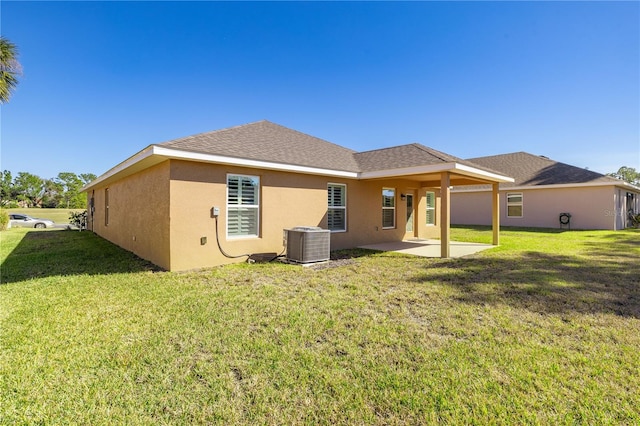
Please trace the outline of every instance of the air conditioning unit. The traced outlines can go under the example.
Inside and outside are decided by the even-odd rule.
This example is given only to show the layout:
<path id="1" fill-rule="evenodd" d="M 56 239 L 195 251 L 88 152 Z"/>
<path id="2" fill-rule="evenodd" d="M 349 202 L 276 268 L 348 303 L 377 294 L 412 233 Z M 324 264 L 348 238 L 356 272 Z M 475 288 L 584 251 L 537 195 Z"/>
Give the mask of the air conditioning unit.
<path id="1" fill-rule="evenodd" d="M 295 227 L 291 229 L 284 229 L 284 235 L 287 260 L 299 263 L 309 263 L 329 260 L 330 256 L 330 231 L 317 227 L 307 226 L 309 227 Z"/>

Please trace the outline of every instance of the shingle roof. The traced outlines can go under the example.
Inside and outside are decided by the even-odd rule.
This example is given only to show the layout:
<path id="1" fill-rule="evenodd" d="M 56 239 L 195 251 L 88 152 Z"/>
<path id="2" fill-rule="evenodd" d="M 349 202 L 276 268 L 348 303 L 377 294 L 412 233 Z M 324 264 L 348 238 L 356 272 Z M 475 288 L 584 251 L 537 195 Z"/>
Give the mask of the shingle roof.
<path id="1" fill-rule="evenodd" d="M 353 154 L 360 168 L 360 171 L 365 171 L 384 170 L 436 164 L 452 162 L 459 160 L 447 154 L 437 151 L 416 143 L 404 145 L 362 152 Z"/>
<path id="2" fill-rule="evenodd" d="M 331 170 L 358 171 L 358 166 L 353 156 L 355 151 L 274 123 L 264 120 L 257 122 L 195 135 L 170 141 L 160 144 L 160 146 L 196 152 L 239 158 L 303 166 L 322 168 Z"/>
<path id="3" fill-rule="evenodd" d="M 449 163 L 458 163 L 496 173 L 495 171 L 471 162 L 416 143 L 357 153 L 352 150 L 274 123 L 265 120 L 257 122 L 195 135 L 166 142 L 159 145 L 165 147 L 195 152 L 278 163 L 354 172 L 385 170 Z"/>
<path id="4" fill-rule="evenodd" d="M 515 152 L 506 154 L 474 158 L 468 159 L 473 163 L 496 170 L 501 173 L 514 178 L 515 182 L 500 184 L 504 187 L 552 185 L 565 184 L 598 183 L 620 183 L 619 180 L 596 172 L 559 162 L 555 161 L 543 156 L 534 155 L 524 152 Z"/>
<path id="5" fill-rule="evenodd" d="M 395 169 L 429 165 L 434 165 L 446 163 L 456 163 L 465 165 L 494 173 L 500 173 L 481 165 L 471 162 L 417 143 L 403 145 L 357 153 L 354 155 L 362 172 L 371 171 Z"/>
<path id="6" fill-rule="evenodd" d="M 279 170 L 299 170 L 309 168 L 305 172 L 314 173 L 313 169 L 322 174 L 337 176 L 355 177 L 361 173 L 390 172 L 404 174 L 403 169 L 425 167 L 436 173 L 441 165 L 443 170 L 462 170 L 456 165 L 465 165 L 471 168 L 460 174 L 491 181 L 508 179 L 499 172 L 416 143 L 359 153 L 355 151 L 277 124 L 264 120 L 239 126 L 199 134 L 151 145 L 111 169 L 83 188 L 83 192 L 101 182 L 112 181 L 158 163 L 169 157 L 236 164 L 243 164 L 252 167 L 263 167 Z M 254 162 L 267 163 L 261 166 Z M 414 169 L 410 174 L 417 174 Z"/>

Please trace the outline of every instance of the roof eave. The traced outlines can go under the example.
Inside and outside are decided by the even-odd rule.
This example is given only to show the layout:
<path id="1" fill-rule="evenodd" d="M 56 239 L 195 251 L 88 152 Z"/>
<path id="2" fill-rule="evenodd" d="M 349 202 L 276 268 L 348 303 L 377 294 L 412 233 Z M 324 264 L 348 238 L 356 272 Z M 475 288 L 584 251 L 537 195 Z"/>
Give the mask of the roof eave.
<path id="1" fill-rule="evenodd" d="M 500 188 L 502 190 L 514 191 L 515 190 L 535 190 L 554 189 L 573 188 L 600 187 L 613 186 L 620 187 L 640 193 L 640 188 L 627 182 L 622 181 L 620 182 L 596 182 L 578 183 L 560 184 L 538 185 L 522 185 L 510 187 Z M 462 188 L 454 188 L 452 192 L 485 192 L 490 190 L 490 188 L 472 188 L 468 189 Z"/>
<path id="2" fill-rule="evenodd" d="M 224 164 L 228 165 L 307 174 L 311 174 L 354 179 L 358 177 L 357 172 L 351 171 L 335 170 L 290 164 L 231 157 L 170 148 L 157 145 L 151 145 L 108 171 L 83 187 L 80 191 L 85 192 L 102 183 L 107 183 L 115 178 L 127 176 L 140 170 L 170 159 L 194 161 L 215 164 Z"/>
<path id="3" fill-rule="evenodd" d="M 102 183 L 107 181 L 116 176 L 121 175 L 137 166 L 143 165 L 144 161 L 151 158 L 154 154 L 153 150 L 156 145 L 150 145 L 141 151 L 135 154 L 98 177 L 81 188 L 80 192 L 86 192 Z M 151 166 L 144 164 L 144 168 Z"/>
<path id="4" fill-rule="evenodd" d="M 359 179 L 397 178 L 407 176 L 448 172 L 454 173 L 487 181 L 496 183 L 507 182 L 514 182 L 513 178 L 462 164 L 455 162 L 449 162 L 432 165 L 401 168 L 363 172 L 359 174 Z"/>
<path id="5" fill-rule="evenodd" d="M 459 173 L 469 176 L 474 177 L 490 180 L 496 183 L 511 183 L 516 182 L 514 178 L 504 175 L 496 173 L 470 166 L 458 163 L 455 163 L 456 169 Z"/>
<path id="6" fill-rule="evenodd" d="M 396 178 L 426 174 L 448 172 L 492 183 L 514 182 L 513 178 L 455 162 L 443 163 L 439 164 L 363 172 L 336 170 L 250 159 L 211 154 L 165 147 L 157 145 L 151 145 L 111 169 L 93 181 L 83 187 L 80 191 L 85 192 L 101 184 L 106 184 L 116 179 L 124 177 L 167 160 L 174 159 L 235 166 L 308 174 L 363 180 L 385 178 Z"/>
<path id="7" fill-rule="evenodd" d="M 624 181 L 619 182 L 621 183 L 617 183 L 614 185 L 619 186 L 628 189 L 632 189 L 635 191 L 640 192 L 640 187 Z"/>
<path id="8" fill-rule="evenodd" d="M 315 167 L 250 159 L 238 157 L 231 157 L 227 156 L 175 149 L 158 146 L 154 146 L 154 154 L 169 159 L 178 159 L 217 164 L 222 164 L 245 167 L 309 174 L 323 175 L 350 178 L 356 178 L 358 173 L 351 171 L 335 170 Z"/>

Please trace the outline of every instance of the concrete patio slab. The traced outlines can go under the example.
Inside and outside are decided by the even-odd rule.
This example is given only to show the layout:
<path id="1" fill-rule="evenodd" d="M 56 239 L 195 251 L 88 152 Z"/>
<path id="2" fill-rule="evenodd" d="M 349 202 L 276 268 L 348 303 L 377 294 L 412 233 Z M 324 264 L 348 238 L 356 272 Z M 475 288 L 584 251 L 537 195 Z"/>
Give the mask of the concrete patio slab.
<path id="1" fill-rule="evenodd" d="M 419 256 L 424 257 L 440 258 L 441 254 L 440 240 L 430 240 L 409 240 L 372 244 L 358 247 L 361 248 L 382 251 L 390 251 Z M 453 258 L 461 257 L 477 253 L 496 246 L 488 244 L 450 241 L 450 257 Z"/>

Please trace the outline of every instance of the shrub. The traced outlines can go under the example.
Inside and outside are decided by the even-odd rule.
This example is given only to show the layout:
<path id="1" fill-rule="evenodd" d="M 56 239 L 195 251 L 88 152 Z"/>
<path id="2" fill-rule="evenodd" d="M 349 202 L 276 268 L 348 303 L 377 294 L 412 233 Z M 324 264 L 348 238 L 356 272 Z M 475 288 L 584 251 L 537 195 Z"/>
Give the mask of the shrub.
<path id="1" fill-rule="evenodd" d="M 10 209 L 15 208 L 19 208 L 20 206 L 18 202 L 14 200 L 12 200 L 4 203 L 3 202 L 4 207 Z"/>
<path id="2" fill-rule="evenodd" d="M 0 209 L 0 230 L 6 230 L 9 224 L 9 215 L 7 211 L 3 209 Z"/>
<path id="3" fill-rule="evenodd" d="M 85 210 L 78 212 L 71 212 L 69 217 L 69 221 L 71 225 L 73 225 L 81 230 L 86 229 L 87 219 L 87 212 L 88 211 Z"/>

